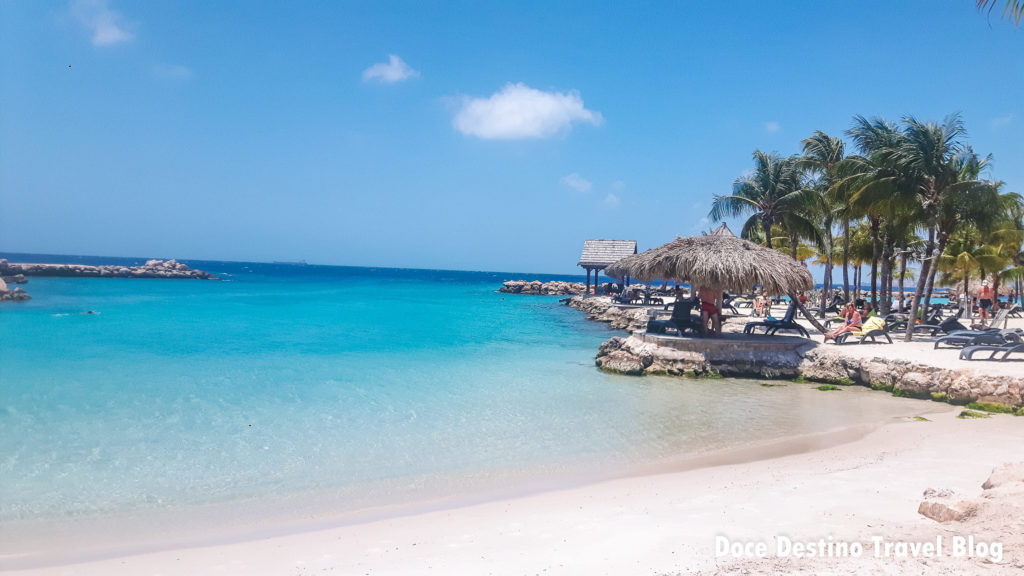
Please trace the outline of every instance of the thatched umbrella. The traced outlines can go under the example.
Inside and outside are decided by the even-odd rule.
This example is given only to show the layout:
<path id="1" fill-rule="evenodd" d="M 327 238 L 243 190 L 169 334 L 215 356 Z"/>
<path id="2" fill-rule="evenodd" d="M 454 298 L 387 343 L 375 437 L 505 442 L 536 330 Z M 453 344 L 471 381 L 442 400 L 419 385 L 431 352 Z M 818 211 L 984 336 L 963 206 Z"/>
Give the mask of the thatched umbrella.
<path id="1" fill-rule="evenodd" d="M 814 283 L 810 272 L 801 264 L 785 254 L 731 235 L 708 235 L 695 237 L 682 237 L 656 248 L 621 259 L 607 268 L 605 273 L 614 276 L 628 275 L 643 281 L 652 281 L 656 279 L 685 281 L 696 287 L 705 286 L 718 290 L 745 292 L 757 284 L 768 295 L 773 296 L 786 294 L 796 301 L 796 292 L 813 289 Z M 819 330 L 826 331 L 801 305 L 801 310 Z"/>
<path id="2" fill-rule="evenodd" d="M 772 296 L 813 289 L 813 279 L 808 270 L 795 260 L 782 253 L 733 236 L 719 235 L 704 236 L 680 238 L 656 248 L 619 260 L 606 269 L 606 274 L 613 276 L 628 275 L 647 282 L 657 279 L 687 281 L 692 285 L 713 287 L 745 293 L 755 285 L 760 285 L 763 291 Z"/>
<path id="3" fill-rule="evenodd" d="M 971 278 L 967 292 L 972 296 L 976 296 L 981 285 L 981 279 L 977 278 Z M 1007 283 L 1000 283 L 998 293 L 1003 296 L 1008 296 L 1013 289 L 1013 286 Z M 949 289 L 957 296 L 964 292 L 964 285 L 961 279 L 955 286 Z"/>

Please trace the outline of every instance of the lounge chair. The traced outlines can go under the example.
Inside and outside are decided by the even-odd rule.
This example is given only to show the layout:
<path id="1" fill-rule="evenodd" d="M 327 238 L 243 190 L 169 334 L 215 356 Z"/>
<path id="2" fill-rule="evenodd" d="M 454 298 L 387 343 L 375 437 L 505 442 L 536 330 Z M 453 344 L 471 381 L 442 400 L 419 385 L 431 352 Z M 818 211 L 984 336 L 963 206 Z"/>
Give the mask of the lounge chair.
<path id="1" fill-rule="evenodd" d="M 832 298 L 830 303 L 825 306 L 825 314 L 839 314 L 841 306 L 845 304 L 845 300 L 839 295 L 834 295 Z M 809 313 L 817 313 L 821 311 L 821 306 L 818 306 L 806 308 Z"/>
<path id="2" fill-rule="evenodd" d="M 977 330 L 998 329 L 1000 324 L 1004 324 L 1009 313 L 1009 309 L 1004 308 L 1001 309 L 993 316 L 988 324 L 986 324 L 982 321 L 971 325 L 971 329 Z"/>
<path id="3" fill-rule="evenodd" d="M 948 334 L 957 331 L 968 331 L 968 327 L 958 321 L 963 311 L 961 309 L 956 315 L 949 317 L 938 322 L 935 322 L 936 315 L 930 316 L 926 321 L 920 324 L 916 324 L 913 329 L 914 333 L 924 331 L 929 332 L 931 336 L 937 336 L 941 331 Z"/>
<path id="4" fill-rule="evenodd" d="M 670 318 L 666 320 L 649 320 L 646 329 L 647 333 L 665 333 L 666 329 L 673 329 L 678 331 L 681 336 L 687 329 L 697 335 L 703 335 L 700 316 L 691 314 L 692 309 L 699 304 L 699 300 L 693 296 L 689 298 L 679 299 L 673 304 L 672 314 Z"/>
<path id="5" fill-rule="evenodd" d="M 866 320 L 858 331 L 845 332 L 838 335 L 835 339 L 836 344 L 844 344 L 851 338 L 859 338 L 858 343 L 863 344 L 869 337 L 874 344 L 876 341 L 876 337 L 884 337 L 890 344 L 893 343 L 889 333 L 886 321 L 882 317 L 876 316 L 872 316 Z"/>
<path id="6" fill-rule="evenodd" d="M 1022 312 L 1024 312 L 1020 305 L 1015 305 L 1009 309 L 1008 315 L 1009 317 L 1020 318 L 1022 317 Z"/>
<path id="7" fill-rule="evenodd" d="M 1018 342 L 1014 343 L 1010 342 L 1001 346 L 985 345 L 969 346 L 962 349 L 959 356 L 963 360 L 974 360 L 973 356 L 978 353 L 990 352 L 990 354 L 985 360 L 992 360 L 1005 361 L 1011 353 L 1024 353 L 1024 343 Z M 995 357 L 1001 354 L 1000 358 Z"/>
<path id="8" fill-rule="evenodd" d="M 744 334 L 754 334 L 757 327 L 765 327 L 765 335 L 774 335 L 780 330 L 794 330 L 804 337 L 810 337 L 806 329 L 802 326 L 794 321 L 797 308 L 796 302 L 791 302 L 785 313 L 784 317 L 780 320 L 768 318 L 762 321 L 748 322 L 744 328 Z"/>
<path id="9" fill-rule="evenodd" d="M 1019 329 L 1008 329 L 1006 330 L 978 330 L 958 331 L 941 337 L 935 341 L 933 348 L 938 349 L 940 344 L 945 344 L 951 347 L 960 347 L 984 345 L 1000 346 L 1008 342 L 1022 342 L 1022 331 Z"/>
<path id="10" fill-rule="evenodd" d="M 730 311 L 736 315 L 740 315 L 739 311 L 738 311 L 734 305 L 739 298 L 730 296 L 726 297 L 723 293 L 722 310 L 723 313 L 726 309 Z"/>

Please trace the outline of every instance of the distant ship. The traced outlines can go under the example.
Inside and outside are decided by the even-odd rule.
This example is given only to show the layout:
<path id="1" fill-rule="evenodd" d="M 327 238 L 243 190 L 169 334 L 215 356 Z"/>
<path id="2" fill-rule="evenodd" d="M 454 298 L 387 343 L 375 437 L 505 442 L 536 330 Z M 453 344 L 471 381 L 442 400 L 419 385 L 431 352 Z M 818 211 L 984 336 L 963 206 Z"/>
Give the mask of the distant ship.
<path id="1" fill-rule="evenodd" d="M 299 261 L 273 261 L 272 264 L 277 265 L 302 266 L 308 266 L 308 264 L 304 259 Z"/>

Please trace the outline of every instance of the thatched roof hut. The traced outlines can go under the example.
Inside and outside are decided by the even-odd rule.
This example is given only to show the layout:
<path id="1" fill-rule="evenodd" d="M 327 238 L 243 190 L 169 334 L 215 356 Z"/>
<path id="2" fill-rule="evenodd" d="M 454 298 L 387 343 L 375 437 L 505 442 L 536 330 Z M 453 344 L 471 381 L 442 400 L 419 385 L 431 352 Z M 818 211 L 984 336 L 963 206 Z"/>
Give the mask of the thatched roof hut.
<path id="1" fill-rule="evenodd" d="M 639 254 L 621 259 L 606 269 L 607 274 L 617 276 L 628 275 L 643 281 L 652 281 L 656 279 L 686 281 L 695 286 L 706 286 L 745 293 L 757 284 L 769 295 L 787 294 L 813 289 L 813 278 L 805 267 L 785 254 L 730 235 L 708 235 L 696 237 L 684 237 Z"/>
<path id="2" fill-rule="evenodd" d="M 981 279 L 977 278 L 971 278 L 969 284 L 968 292 L 972 297 L 976 296 L 981 285 Z M 1005 296 L 1009 295 L 1013 290 L 1013 284 L 1009 282 L 1001 282 L 998 291 L 1000 295 Z M 954 294 L 958 295 L 964 292 L 964 284 L 961 279 L 954 287 L 948 287 Z"/>

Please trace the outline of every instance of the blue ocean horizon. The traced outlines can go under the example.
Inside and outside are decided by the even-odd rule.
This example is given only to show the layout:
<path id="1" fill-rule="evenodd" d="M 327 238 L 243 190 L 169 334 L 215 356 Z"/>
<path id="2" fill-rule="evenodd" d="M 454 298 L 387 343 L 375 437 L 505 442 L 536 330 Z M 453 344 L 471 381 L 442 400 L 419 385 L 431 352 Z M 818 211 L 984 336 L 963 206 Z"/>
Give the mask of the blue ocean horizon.
<path id="1" fill-rule="evenodd" d="M 90 539 L 97 524 L 123 526 L 139 543 L 176 521 L 182 533 L 242 530 L 252 519 L 328 522 L 351 512 L 544 489 L 673 466 L 697 456 L 762 441 L 880 423 L 910 410 L 903 400 L 884 395 L 824 394 L 804 385 L 765 387 L 754 381 L 639 378 L 602 373 L 593 366 L 598 345 L 618 333 L 549 297 L 500 294 L 501 282 L 519 276 L 506 273 L 185 261 L 188 265 L 222 276 L 223 281 L 32 277 L 26 287 L 33 300 L 0 306 L 5 343 L 0 356 L 0 523 L 6 527 L 0 554 L 18 554 L 19 539 L 6 535 L 67 532 L 68 547 L 103 547 Z M 138 259 L 91 259 L 80 263 L 132 264 Z M 530 279 L 565 279 L 558 275 L 530 275 Z"/>

